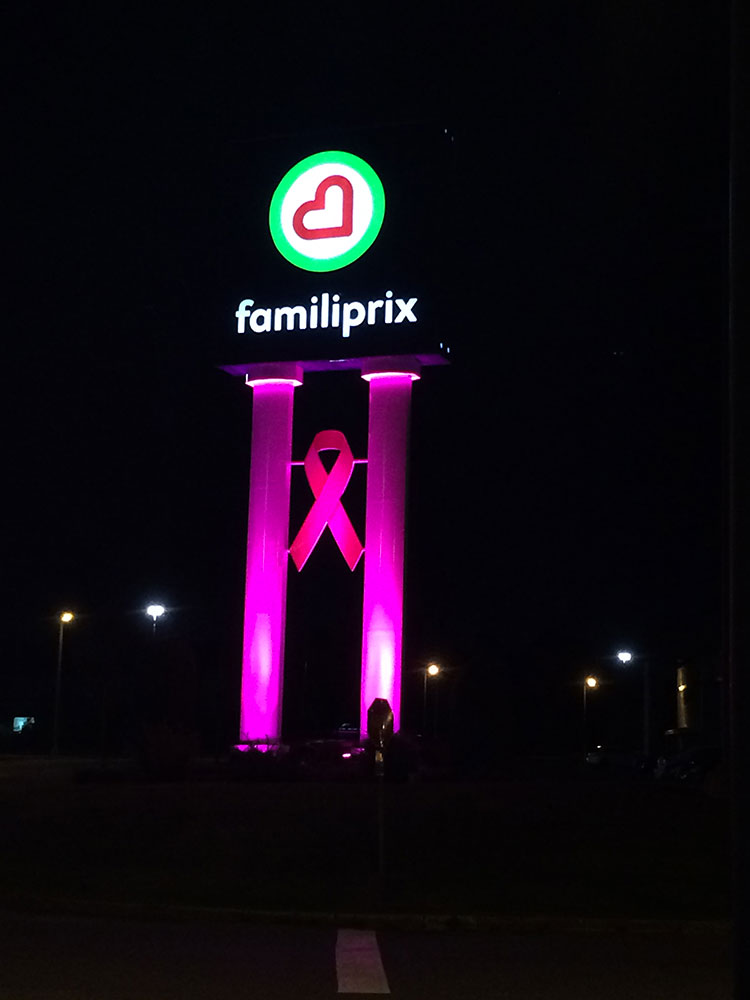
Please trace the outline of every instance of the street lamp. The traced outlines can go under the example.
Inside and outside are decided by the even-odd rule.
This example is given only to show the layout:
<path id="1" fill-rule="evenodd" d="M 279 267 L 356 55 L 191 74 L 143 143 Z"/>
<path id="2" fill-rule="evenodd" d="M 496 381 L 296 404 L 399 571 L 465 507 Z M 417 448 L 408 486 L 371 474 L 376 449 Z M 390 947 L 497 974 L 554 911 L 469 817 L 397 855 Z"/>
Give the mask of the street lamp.
<path id="1" fill-rule="evenodd" d="M 426 731 L 427 697 L 427 685 L 428 677 L 436 677 L 440 672 L 440 668 L 438 664 L 434 663 L 430 663 L 424 670 L 423 697 L 423 735 Z"/>
<path id="2" fill-rule="evenodd" d="M 63 645 L 64 629 L 65 625 L 71 623 L 74 619 L 74 614 L 69 611 L 64 611 L 59 615 L 58 620 L 59 625 L 58 634 L 58 649 L 55 688 L 53 723 L 52 745 L 51 752 L 54 757 L 58 754 L 59 720 L 60 710 L 61 677 L 62 667 Z"/>
<path id="3" fill-rule="evenodd" d="M 587 744 L 587 696 L 589 691 L 597 689 L 599 685 L 599 679 L 592 675 L 588 675 L 584 680 L 582 685 L 583 701 L 583 737 L 584 753 L 586 752 Z"/>
<path id="4" fill-rule="evenodd" d="M 150 604 L 146 609 L 146 614 L 153 618 L 153 633 L 155 636 L 158 619 L 163 616 L 166 610 L 164 606 L 160 604 Z"/>
<path id="5" fill-rule="evenodd" d="M 643 742 L 643 755 L 648 758 L 650 755 L 651 744 L 650 703 L 651 699 L 650 680 L 650 666 L 648 657 L 640 657 L 643 665 L 643 732 L 642 736 Z M 627 664 L 634 660 L 634 654 L 627 650 L 621 650 L 617 652 L 616 657 L 622 664 Z"/>

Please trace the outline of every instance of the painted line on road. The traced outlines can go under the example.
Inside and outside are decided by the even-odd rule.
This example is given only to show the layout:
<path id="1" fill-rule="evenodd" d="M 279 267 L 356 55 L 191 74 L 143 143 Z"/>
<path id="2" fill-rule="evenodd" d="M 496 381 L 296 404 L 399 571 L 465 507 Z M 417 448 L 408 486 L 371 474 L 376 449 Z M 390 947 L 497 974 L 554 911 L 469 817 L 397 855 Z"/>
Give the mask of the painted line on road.
<path id="1" fill-rule="evenodd" d="M 390 991 L 382 962 L 375 932 L 369 930 L 339 929 L 337 933 L 336 958 L 338 993 L 390 994 Z"/>

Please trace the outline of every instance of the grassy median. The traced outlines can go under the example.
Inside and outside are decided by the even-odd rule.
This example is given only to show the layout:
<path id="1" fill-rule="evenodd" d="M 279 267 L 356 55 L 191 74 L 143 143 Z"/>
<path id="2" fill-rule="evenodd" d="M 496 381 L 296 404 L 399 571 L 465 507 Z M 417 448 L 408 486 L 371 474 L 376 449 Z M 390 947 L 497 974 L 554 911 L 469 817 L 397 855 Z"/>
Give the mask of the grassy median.
<path id="1" fill-rule="evenodd" d="M 697 788 L 663 787 L 650 781 L 617 780 L 593 781 L 582 775 L 537 774 L 494 781 L 428 781 L 385 784 L 386 880 L 380 893 L 377 874 L 377 800 L 374 782 L 267 782 L 232 780 L 220 764 L 199 768 L 187 779 L 170 782 L 144 782 L 124 764 L 109 764 L 103 773 L 94 762 L 21 757 L 0 759 L 0 892 L 6 900 L 79 900 L 137 904 L 338 911 L 372 910 L 598 917 L 721 919 L 728 917 L 728 803 Z"/>

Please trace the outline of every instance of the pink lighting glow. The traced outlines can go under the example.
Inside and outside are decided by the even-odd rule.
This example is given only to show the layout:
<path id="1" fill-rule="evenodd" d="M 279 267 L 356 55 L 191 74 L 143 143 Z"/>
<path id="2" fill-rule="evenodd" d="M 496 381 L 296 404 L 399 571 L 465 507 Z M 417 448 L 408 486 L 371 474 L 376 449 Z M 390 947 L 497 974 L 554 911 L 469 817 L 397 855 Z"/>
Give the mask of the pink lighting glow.
<path id="1" fill-rule="evenodd" d="M 271 370 L 254 373 L 246 379 L 253 387 L 253 402 L 244 631 L 240 726 L 240 741 L 275 741 L 281 737 L 281 710 L 288 554 L 288 530 L 290 503 L 292 428 L 294 386 L 302 383 L 302 372 L 294 366 L 278 365 L 278 369 L 294 368 L 292 372 Z"/>
<path id="2" fill-rule="evenodd" d="M 369 384 L 368 473 L 367 477 L 361 698 L 360 711 L 360 731 L 363 738 L 367 732 L 367 711 L 375 698 L 388 700 L 393 712 L 395 732 L 400 728 L 405 510 L 408 428 L 412 381 L 419 377 L 418 368 L 394 373 L 386 363 L 383 370 L 364 370 L 362 376 Z"/>
<path id="3" fill-rule="evenodd" d="M 363 379 L 369 383 L 368 458 L 355 460 L 344 434 L 335 430 L 320 431 L 314 438 L 303 463 L 291 462 L 294 388 L 302 384 L 306 362 L 254 363 L 238 371 L 253 390 L 253 406 L 240 728 L 237 749 L 269 750 L 281 744 L 282 704 L 287 575 L 289 556 L 300 571 L 328 526 L 352 571 L 364 552 L 364 576 L 360 735 L 366 737 L 368 708 L 377 699 L 385 699 L 392 709 L 395 732 L 400 728 L 402 654 L 405 513 L 408 430 L 412 382 L 419 379 L 421 365 L 434 363 L 431 357 L 402 357 L 356 358 Z M 356 462 L 367 462 L 365 546 L 361 543 L 341 501 Z M 289 547 L 291 464 L 303 464 L 314 500 L 294 541 Z M 338 452 L 329 472 L 320 457 L 323 451 Z M 361 749 L 347 749 L 346 754 L 356 755 Z"/>
<path id="4" fill-rule="evenodd" d="M 370 382 L 374 380 L 402 377 L 406 377 L 413 381 L 419 380 L 421 376 L 414 372 L 383 371 L 385 372 L 377 372 L 363 373 L 362 378 L 366 381 Z"/>
<path id="5" fill-rule="evenodd" d="M 260 363 L 250 365 L 245 374 L 245 384 L 253 388 L 264 385 L 282 385 L 301 386 L 303 382 L 303 369 L 295 363 L 274 362 L 276 363 Z"/>
<path id="6" fill-rule="evenodd" d="M 278 378 L 251 378 L 247 375 L 246 380 L 246 385 L 254 388 L 263 385 L 287 385 L 298 386 L 302 385 L 302 382 L 294 379 Z"/>

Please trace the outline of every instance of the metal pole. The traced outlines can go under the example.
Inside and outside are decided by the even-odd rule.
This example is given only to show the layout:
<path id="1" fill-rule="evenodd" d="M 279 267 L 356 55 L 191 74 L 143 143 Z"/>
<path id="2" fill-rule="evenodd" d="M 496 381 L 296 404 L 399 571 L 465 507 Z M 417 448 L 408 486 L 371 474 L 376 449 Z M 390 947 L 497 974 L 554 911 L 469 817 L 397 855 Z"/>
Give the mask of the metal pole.
<path id="1" fill-rule="evenodd" d="M 378 893 L 380 901 L 384 899 L 385 883 L 385 840 L 384 817 L 384 753 L 382 744 L 375 750 L 375 768 L 377 792 L 377 815 L 378 837 Z"/>
<path id="2" fill-rule="evenodd" d="M 650 733 L 651 726 L 650 721 L 650 700 L 651 696 L 650 673 L 650 666 L 648 658 L 645 658 L 643 664 L 643 751 L 644 757 L 648 758 L 650 755 L 651 744 Z"/>
<path id="3" fill-rule="evenodd" d="M 423 737 L 426 736 L 426 725 L 427 703 L 427 667 L 424 671 L 423 686 Z"/>
<path id="4" fill-rule="evenodd" d="M 102 671 L 101 682 L 101 695 L 100 746 L 101 768 L 104 769 L 106 756 L 107 730 L 106 682 Z"/>
<path id="5" fill-rule="evenodd" d="M 382 771 L 378 775 L 377 781 L 378 791 L 378 867 L 380 884 L 382 893 L 384 885 L 385 869 L 385 842 L 384 819 L 384 792 L 383 783 L 384 777 Z"/>
<path id="6" fill-rule="evenodd" d="M 748 247 L 748 197 L 746 131 L 744 123 L 746 101 L 741 94 L 747 93 L 750 15 L 742 0 L 731 0 L 730 9 L 729 137 L 728 244 L 728 281 L 727 380 L 728 408 L 726 490 L 726 594 L 725 639 L 727 652 L 729 745 L 730 811 L 732 838 L 732 902 L 733 998 L 741 1000 L 750 994 L 750 963 L 747 946 L 750 924 L 746 901 L 750 892 L 750 862 L 747 847 L 750 831 L 745 805 L 750 787 L 750 741 L 747 722 L 750 717 L 750 686 L 747 669 L 750 662 L 750 639 L 745 598 L 750 580 L 749 536 L 748 445 L 748 412 L 747 381 L 750 364 L 748 349 L 748 292 L 741 261 L 746 258 Z"/>
<path id="7" fill-rule="evenodd" d="M 587 684 L 585 680 L 582 687 L 583 691 L 583 750 L 585 756 L 587 747 Z"/>
<path id="8" fill-rule="evenodd" d="M 56 756 L 58 752 L 59 721 L 60 707 L 61 676 L 63 645 L 63 635 L 64 625 L 61 620 L 59 624 L 58 643 L 58 649 L 56 673 L 55 690 L 53 722 L 53 729 L 51 755 Z"/>
<path id="9" fill-rule="evenodd" d="M 433 720 L 433 737 L 435 741 L 437 741 L 438 731 L 438 715 L 439 693 L 439 686 L 435 686 L 433 699 L 434 703 Z"/>

